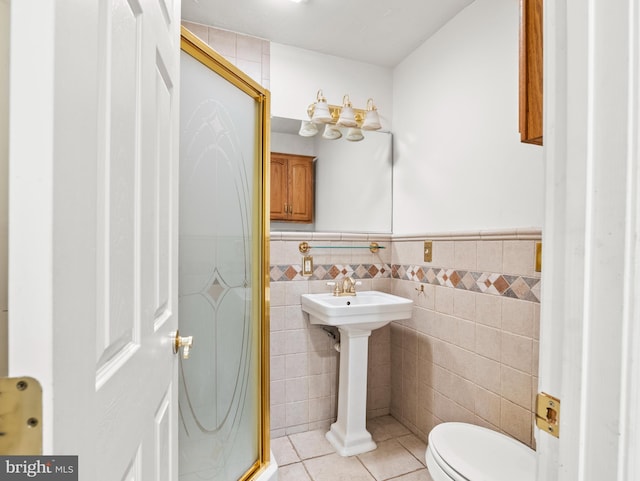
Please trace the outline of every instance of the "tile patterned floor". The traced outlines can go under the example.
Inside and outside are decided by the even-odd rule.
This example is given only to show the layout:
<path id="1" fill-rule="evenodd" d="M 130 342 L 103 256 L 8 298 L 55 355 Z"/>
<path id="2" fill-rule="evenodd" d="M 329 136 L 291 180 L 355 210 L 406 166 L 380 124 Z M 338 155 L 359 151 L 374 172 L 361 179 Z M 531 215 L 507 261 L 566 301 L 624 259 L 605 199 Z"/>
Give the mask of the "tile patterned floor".
<path id="1" fill-rule="evenodd" d="M 367 427 L 378 446 L 376 450 L 356 456 L 346 457 L 339 456 L 325 438 L 325 430 L 310 431 L 272 439 L 271 444 L 274 456 L 279 466 L 278 481 L 433 481 L 426 468 L 424 457 L 426 445 L 405 427 L 389 415 L 367 421 Z"/>

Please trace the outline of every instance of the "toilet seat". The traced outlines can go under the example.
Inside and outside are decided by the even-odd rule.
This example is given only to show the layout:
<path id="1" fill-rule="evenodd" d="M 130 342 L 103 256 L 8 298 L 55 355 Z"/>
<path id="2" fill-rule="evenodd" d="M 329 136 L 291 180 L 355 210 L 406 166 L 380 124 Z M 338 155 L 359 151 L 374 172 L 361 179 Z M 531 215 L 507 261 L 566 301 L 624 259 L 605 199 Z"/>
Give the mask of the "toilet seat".
<path id="1" fill-rule="evenodd" d="M 536 470 L 535 452 L 521 443 L 503 434 L 482 427 L 464 423 L 452 423 L 439 424 L 431 431 L 426 455 L 428 465 L 434 465 L 449 479 L 456 481 L 534 481 Z"/>
<path id="2" fill-rule="evenodd" d="M 426 463 L 431 476 L 434 481 L 470 481 L 463 477 L 449 466 L 447 464 L 429 445 L 426 452 Z"/>

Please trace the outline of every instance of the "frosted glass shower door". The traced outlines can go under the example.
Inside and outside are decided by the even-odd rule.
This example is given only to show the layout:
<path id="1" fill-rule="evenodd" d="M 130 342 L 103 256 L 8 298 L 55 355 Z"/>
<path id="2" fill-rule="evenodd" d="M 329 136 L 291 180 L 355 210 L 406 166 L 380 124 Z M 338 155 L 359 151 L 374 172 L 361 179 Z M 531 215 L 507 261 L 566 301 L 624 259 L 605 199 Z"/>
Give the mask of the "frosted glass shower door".
<path id="1" fill-rule="evenodd" d="M 180 361 L 179 420 L 180 481 L 205 480 L 228 481 L 243 479 L 260 465 L 262 444 L 261 363 L 261 306 L 263 302 L 260 271 L 263 236 L 261 224 L 261 203 L 262 181 L 261 116 L 256 100 L 205 64 L 183 51 L 181 61 L 179 287 L 179 325 L 181 334 L 194 336 L 190 359 Z"/>

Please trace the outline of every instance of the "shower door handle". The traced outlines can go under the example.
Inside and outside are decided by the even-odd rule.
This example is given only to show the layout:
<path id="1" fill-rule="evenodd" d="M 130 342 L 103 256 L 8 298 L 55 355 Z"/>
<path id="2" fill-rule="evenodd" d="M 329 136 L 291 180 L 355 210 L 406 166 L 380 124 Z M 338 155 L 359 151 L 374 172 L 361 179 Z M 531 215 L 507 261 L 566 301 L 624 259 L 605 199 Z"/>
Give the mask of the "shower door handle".
<path id="1" fill-rule="evenodd" d="M 173 351 L 176 355 L 182 346 L 183 350 L 182 354 L 184 360 L 188 359 L 190 355 L 190 351 L 193 345 L 193 336 L 180 336 L 178 331 L 176 331 L 173 346 Z"/>

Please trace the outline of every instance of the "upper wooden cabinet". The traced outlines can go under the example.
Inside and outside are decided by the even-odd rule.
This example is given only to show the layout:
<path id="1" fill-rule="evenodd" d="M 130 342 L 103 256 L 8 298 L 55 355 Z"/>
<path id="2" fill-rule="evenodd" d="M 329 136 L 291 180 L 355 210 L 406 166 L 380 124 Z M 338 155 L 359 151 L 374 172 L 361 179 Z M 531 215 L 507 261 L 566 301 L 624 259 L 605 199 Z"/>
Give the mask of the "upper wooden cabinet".
<path id="1" fill-rule="evenodd" d="M 291 154 L 277 153 L 271 153 L 271 205 L 270 210 L 271 220 L 305 223 L 313 223 L 313 201 L 314 197 L 313 186 L 313 161 L 314 157 Z"/>
<path id="2" fill-rule="evenodd" d="M 519 66 L 519 129 L 521 136 L 521 141 L 541 145 L 543 141 L 543 13 L 542 0 L 520 0 L 520 50 L 519 55 L 520 59 Z"/>

